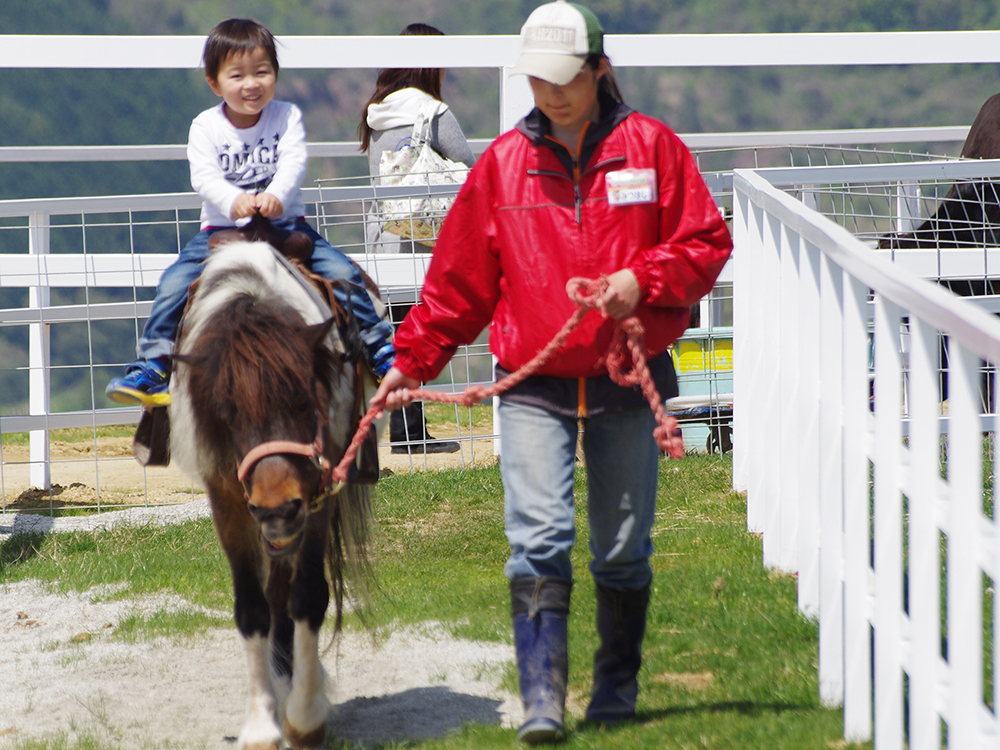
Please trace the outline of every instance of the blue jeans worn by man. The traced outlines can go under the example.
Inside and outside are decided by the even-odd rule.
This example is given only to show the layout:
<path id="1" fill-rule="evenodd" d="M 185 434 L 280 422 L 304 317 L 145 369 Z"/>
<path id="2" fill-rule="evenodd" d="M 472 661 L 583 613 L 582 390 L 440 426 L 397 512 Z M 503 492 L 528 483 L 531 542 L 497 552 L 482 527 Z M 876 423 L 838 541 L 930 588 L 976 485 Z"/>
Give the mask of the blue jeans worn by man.
<path id="1" fill-rule="evenodd" d="M 502 447 L 501 471 L 505 493 L 505 527 L 511 553 L 504 569 L 510 583 L 516 656 L 527 720 L 518 731 L 519 739 L 530 744 L 558 740 L 564 735 L 563 721 L 568 663 L 566 647 L 570 592 L 573 574 L 570 552 L 575 541 L 573 489 L 579 421 L 535 406 L 501 401 L 499 412 Z M 602 643 L 595 654 L 593 690 L 585 718 L 594 722 L 614 722 L 634 717 L 652 569 L 649 563 L 660 453 L 653 437 L 656 421 L 650 409 L 605 413 L 583 419 L 583 445 L 588 481 L 588 514 L 591 558 L 590 571 L 596 583 L 598 633 Z"/>

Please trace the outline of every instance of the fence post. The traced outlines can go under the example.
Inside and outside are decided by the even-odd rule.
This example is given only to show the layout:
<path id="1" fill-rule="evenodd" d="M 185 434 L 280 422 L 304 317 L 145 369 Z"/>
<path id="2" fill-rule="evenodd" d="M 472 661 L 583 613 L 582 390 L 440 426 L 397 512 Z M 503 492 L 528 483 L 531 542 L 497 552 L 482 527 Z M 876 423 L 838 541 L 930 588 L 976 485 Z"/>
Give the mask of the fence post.
<path id="1" fill-rule="evenodd" d="M 947 483 L 951 487 L 948 508 L 946 631 L 949 692 L 947 703 L 948 745 L 955 748 L 980 747 L 981 716 L 987 711 L 983 702 L 983 573 L 978 561 L 983 517 L 982 511 L 983 439 L 979 426 L 979 358 L 956 340 L 948 340 L 949 386 L 948 397 L 949 417 Z"/>
<path id="2" fill-rule="evenodd" d="M 526 75 L 511 75 L 512 66 L 505 66 L 500 71 L 500 107 L 501 111 L 500 130 L 501 134 L 515 127 L 518 121 L 528 114 L 534 106 L 534 98 Z"/>
<path id="3" fill-rule="evenodd" d="M 844 471 L 844 427 L 842 415 L 844 400 L 844 356 L 843 352 L 844 276 L 842 268 L 824 254 L 820 259 L 819 361 L 820 383 L 818 441 L 819 470 L 818 493 L 820 538 L 819 549 L 819 687 L 821 700 L 825 706 L 842 705 L 844 700 Z"/>
<path id="4" fill-rule="evenodd" d="M 910 372 L 908 401 L 910 405 L 911 425 L 908 452 L 912 474 L 908 490 L 909 516 L 908 536 L 910 641 L 909 690 L 910 697 L 909 732 L 911 750 L 934 750 L 940 748 L 940 716 L 937 706 L 939 676 L 944 674 L 941 656 L 941 539 L 937 521 L 942 481 L 940 473 L 939 398 L 937 378 L 939 341 L 937 330 L 916 317 L 910 317 Z"/>
<path id="5" fill-rule="evenodd" d="M 749 493 L 751 446 L 750 435 L 751 413 L 753 400 L 751 386 L 752 359 L 757 354 L 750 340 L 753 330 L 751 323 L 752 309 L 750 273 L 753 269 L 749 261 L 752 241 L 751 222 L 757 211 L 746 193 L 733 187 L 733 237 L 734 241 L 733 262 L 733 430 L 732 440 L 733 469 L 732 482 L 734 490 L 747 492 L 747 525 L 749 531 L 756 532 L 763 530 L 758 507 Z"/>
<path id="6" fill-rule="evenodd" d="M 902 750 L 904 745 L 903 706 L 902 622 L 904 613 L 903 598 L 903 509 L 900 485 L 902 452 L 903 363 L 900 348 L 900 329 L 902 310 L 884 297 L 876 296 L 874 347 L 874 378 L 875 464 L 873 481 L 874 501 L 874 549 L 875 599 L 874 617 L 875 745 L 880 750 Z M 959 744 L 953 747 L 972 747 Z"/>
<path id="7" fill-rule="evenodd" d="M 780 220 L 766 212 L 762 222 L 762 254 L 757 262 L 764 275 L 756 303 L 763 313 L 761 331 L 777 332 L 768 343 L 762 337 L 758 344 L 763 348 L 770 347 L 770 357 L 760 363 L 753 391 L 760 403 L 756 416 L 755 427 L 760 431 L 759 440 L 769 447 L 754 465 L 764 508 L 762 548 L 763 564 L 769 568 L 775 568 L 794 573 L 795 569 L 783 554 L 789 530 L 785 523 L 791 509 L 783 507 L 781 450 L 783 446 L 781 433 L 783 408 L 781 386 L 785 329 L 779 324 L 782 319 L 782 228 Z"/>
<path id="8" fill-rule="evenodd" d="M 781 224 L 776 230 L 778 257 L 776 266 L 770 269 L 777 274 L 778 307 L 772 310 L 769 320 L 777 327 L 778 337 L 775 355 L 777 373 L 774 382 L 778 389 L 770 391 L 769 406 L 778 433 L 773 468 L 769 474 L 769 493 L 778 499 L 777 523 L 778 531 L 777 558 L 772 561 L 775 566 L 788 573 L 800 573 L 799 541 L 802 498 L 799 494 L 801 470 L 798 453 L 802 440 L 800 415 L 798 405 L 801 374 L 799 300 L 801 238 L 793 228 Z"/>
<path id="9" fill-rule="evenodd" d="M 799 499 L 798 563 L 798 607 L 808 617 L 818 617 L 820 610 L 819 582 L 821 537 L 820 532 L 819 479 L 819 424 L 820 384 L 823 374 L 820 368 L 819 340 L 820 270 L 820 250 L 805 239 L 799 239 L 798 326 L 797 330 L 799 363 L 796 412 L 799 438 L 798 462 L 798 485 L 795 490 Z"/>
<path id="10" fill-rule="evenodd" d="M 919 183 L 911 180 L 904 181 L 900 180 L 896 184 L 896 233 L 906 233 L 914 231 L 919 223 L 920 205 L 920 198 L 918 190 Z"/>
<path id="11" fill-rule="evenodd" d="M 843 421 L 844 583 L 844 730 L 847 741 L 863 742 L 872 738 L 871 697 L 871 632 L 870 619 L 872 595 L 869 579 L 871 568 L 869 501 L 870 461 L 868 457 L 870 412 L 868 404 L 869 375 L 867 299 L 868 288 L 846 273 L 843 280 Z"/>
<path id="12" fill-rule="evenodd" d="M 50 410 L 50 326 L 42 321 L 42 309 L 50 305 L 50 288 L 45 285 L 29 287 L 29 309 L 38 310 L 39 323 L 29 324 L 29 415 L 48 415 Z M 33 430 L 29 433 L 30 485 L 47 490 L 51 484 L 50 465 L 50 451 L 48 430 Z M 29 217 L 29 255 L 44 256 L 49 254 L 49 217 L 46 213 L 34 212 Z M 39 269 L 43 269 L 43 264 L 38 262 Z"/>

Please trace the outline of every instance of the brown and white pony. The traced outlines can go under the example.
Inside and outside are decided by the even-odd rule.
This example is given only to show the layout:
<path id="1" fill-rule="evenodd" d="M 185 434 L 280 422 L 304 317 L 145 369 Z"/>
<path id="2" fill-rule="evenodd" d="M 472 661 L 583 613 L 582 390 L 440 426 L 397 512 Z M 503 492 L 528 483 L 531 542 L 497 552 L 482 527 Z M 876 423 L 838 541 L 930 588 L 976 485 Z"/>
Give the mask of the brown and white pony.
<path id="1" fill-rule="evenodd" d="M 323 747 L 329 705 L 324 689 L 325 674 L 318 656 L 319 633 L 333 589 L 338 630 L 344 594 L 345 565 L 362 573 L 369 508 L 368 487 L 360 485 L 331 486 L 330 471 L 349 442 L 356 402 L 357 352 L 344 351 L 329 311 L 301 278 L 267 243 L 238 241 L 221 245 L 209 260 L 192 297 L 176 349 L 171 386 L 171 455 L 183 469 L 202 482 L 209 496 L 215 526 L 232 571 L 237 628 L 244 641 L 249 671 L 249 703 L 239 742 L 240 750 L 277 750 L 284 743 L 294 748 Z"/>

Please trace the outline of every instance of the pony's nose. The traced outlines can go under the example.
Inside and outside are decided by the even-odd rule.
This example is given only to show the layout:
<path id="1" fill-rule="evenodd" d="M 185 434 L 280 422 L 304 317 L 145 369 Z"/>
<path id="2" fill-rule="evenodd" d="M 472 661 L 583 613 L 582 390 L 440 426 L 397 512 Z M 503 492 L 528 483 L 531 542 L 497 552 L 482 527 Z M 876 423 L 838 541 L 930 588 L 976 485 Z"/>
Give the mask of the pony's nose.
<path id="1" fill-rule="evenodd" d="M 294 523 L 301 513 L 303 506 L 303 502 L 301 498 L 296 497 L 285 501 L 284 503 L 277 507 L 272 508 L 259 506 L 251 504 L 249 507 L 252 514 L 260 525 L 277 523 L 288 524 Z"/>
<path id="2" fill-rule="evenodd" d="M 256 517 L 261 520 L 257 512 L 262 512 L 270 520 L 293 521 L 304 506 L 303 498 L 309 497 L 303 476 L 297 468 L 297 464 L 280 455 L 272 455 L 262 459 L 253 467 L 248 496 L 248 502 Z"/>

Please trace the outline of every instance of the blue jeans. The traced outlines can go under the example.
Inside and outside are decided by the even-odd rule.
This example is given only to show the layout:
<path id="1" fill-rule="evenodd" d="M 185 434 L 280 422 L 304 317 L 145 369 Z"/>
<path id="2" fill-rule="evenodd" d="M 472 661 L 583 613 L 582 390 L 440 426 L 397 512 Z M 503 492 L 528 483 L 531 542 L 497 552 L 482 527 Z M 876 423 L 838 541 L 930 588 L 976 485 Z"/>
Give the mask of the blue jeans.
<path id="1" fill-rule="evenodd" d="M 502 401 L 500 406 L 501 470 L 505 493 L 505 527 L 511 553 L 504 570 L 508 578 L 549 576 L 572 579 L 570 552 L 575 540 L 573 490 L 578 421 L 536 407 Z M 597 584 L 616 590 L 637 590 L 649 585 L 652 575 L 649 559 L 653 549 L 650 534 L 655 514 L 659 451 L 652 434 L 657 422 L 649 408 L 585 418 L 583 443 L 588 481 L 588 514 L 590 531 L 591 573 Z"/>
<path id="2" fill-rule="evenodd" d="M 177 260 L 162 273 L 152 309 L 137 347 L 138 359 L 149 359 L 166 356 L 172 353 L 178 327 L 188 299 L 188 288 L 201 274 L 204 262 L 210 255 L 208 244 L 210 235 L 225 228 L 210 228 L 197 233 L 181 251 Z M 358 321 L 362 340 L 371 358 L 379 349 L 391 340 L 392 326 L 379 317 L 366 290 L 359 270 L 348 258 L 309 226 L 304 219 L 271 222 L 278 228 L 301 231 L 309 235 L 315 244 L 310 261 L 310 270 L 328 279 L 350 282 L 350 294 L 338 286 L 335 290 L 335 295 L 344 308 L 352 310 Z"/>

